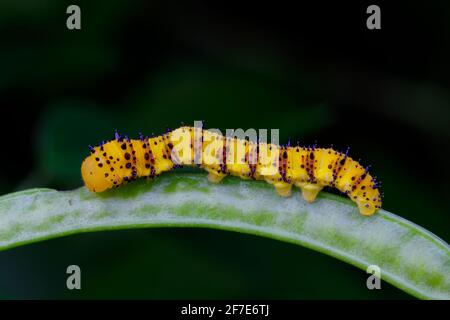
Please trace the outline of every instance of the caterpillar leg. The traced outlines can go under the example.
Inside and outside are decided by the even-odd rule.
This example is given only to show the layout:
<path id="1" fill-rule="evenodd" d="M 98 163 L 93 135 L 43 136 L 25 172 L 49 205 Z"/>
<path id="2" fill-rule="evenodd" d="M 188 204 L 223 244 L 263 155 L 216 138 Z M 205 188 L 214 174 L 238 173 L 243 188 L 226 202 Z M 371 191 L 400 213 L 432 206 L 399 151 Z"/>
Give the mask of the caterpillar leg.
<path id="1" fill-rule="evenodd" d="M 295 185 L 301 188 L 302 195 L 305 200 L 310 203 L 313 202 L 316 198 L 318 194 L 323 188 L 324 187 L 317 184 L 305 183 L 298 183 Z"/>
<path id="2" fill-rule="evenodd" d="M 219 183 L 226 175 L 225 174 L 221 174 L 214 172 L 209 172 L 208 176 L 207 177 L 209 182 L 215 183 Z"/>
<path id="3" fill-rule="evenodd" d="M 281 183 L 275 183 L 274 185 L 276 190 L 279 195 L 283 197 L 287 197 L 291 195 L 292 184 L 287 183 L 283 182 L 279 182 Z"/>
<path id="4" fill-rule="evenodd" d="M 376 209 L 372 204 L 372 207 L 369 203 L 356 200 L 356 203 L 358 207 L 360 214 L 367 216 L 373 215 L 375 213 Z"/>

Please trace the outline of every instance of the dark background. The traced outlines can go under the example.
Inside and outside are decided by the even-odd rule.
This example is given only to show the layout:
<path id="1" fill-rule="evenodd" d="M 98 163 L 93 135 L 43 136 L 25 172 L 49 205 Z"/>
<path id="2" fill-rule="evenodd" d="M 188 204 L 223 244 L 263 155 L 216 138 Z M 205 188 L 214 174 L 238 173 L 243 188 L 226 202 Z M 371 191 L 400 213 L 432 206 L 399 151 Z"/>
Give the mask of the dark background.
<path id="1" fill-rule="evenodd" d="M 149 134 L 196 120 L 206 120 L 205 127 L 230 128 L 279 128 L 282 142 L 290 138 L 305 144 L 333 145 L 338 149 L 351 148 L 351 156 L 372 167 L 372 171 L 381 181 L 385 195 L 383 208 L 415 222 L 449 242 L 449 196 L 450 80 L 450 1 L 405 1 L 395 5 L 382 2 L 335 3 L 269 2 L 241 3 L 205 1 L 187 4 L 170 1 L 105 1 L 7 0 L 0 2 L 0 94 L 2 150 L 0 160 L 0 194 L 35 187 L 49 187 L 65 190 L 81 186 L 80 163 L 88 153 L 87 146 L 112 137 L 114 128 L 135 137 L 139 131 Z M 411 297 L 385 283 L 380 291 L 367 291 L 365 272 L 329 257 L 301 247 L 247 235 L 211 230 L 179 229 L 147 229 L 84 234 L 52 240 L 0 252 L 0 298 L 287 298 L 327 298 L 386 299 Z M 66 267 L 71 264 L 81 265 L 83 290 L 75 292 L 65 289 Z M 77 3 L 81 8 L 81 31 L 71 31 L 66 28 L 66 7 Z M 366 9 L 372 3 L 381 7 L 382 30 L 368 30 Z"/>

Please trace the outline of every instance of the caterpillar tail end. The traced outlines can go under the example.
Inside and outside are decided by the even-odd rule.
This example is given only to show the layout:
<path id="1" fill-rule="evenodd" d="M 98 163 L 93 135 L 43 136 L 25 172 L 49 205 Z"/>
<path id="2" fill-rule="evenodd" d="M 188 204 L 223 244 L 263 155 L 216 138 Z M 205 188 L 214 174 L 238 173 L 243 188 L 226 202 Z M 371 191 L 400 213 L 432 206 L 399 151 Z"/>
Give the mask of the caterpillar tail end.
<path id="1" fill-rule="evenodd" d="M 365 216 L 369 216 L 373 215 L 376 211 L 377 210 L 374 206 L 370 206 L 368 203 L 364 202 L 356 201 L 360 214 Z"/>
<path id="2" fill-rule="evenodd" d="M 305 201 L 309 202 L 310 203 L 314 202 L 318 194 L 323 188 L 324 187 L 316 184 L 302 184 L 299 186 L 301 189 L 302 195 Z"/>

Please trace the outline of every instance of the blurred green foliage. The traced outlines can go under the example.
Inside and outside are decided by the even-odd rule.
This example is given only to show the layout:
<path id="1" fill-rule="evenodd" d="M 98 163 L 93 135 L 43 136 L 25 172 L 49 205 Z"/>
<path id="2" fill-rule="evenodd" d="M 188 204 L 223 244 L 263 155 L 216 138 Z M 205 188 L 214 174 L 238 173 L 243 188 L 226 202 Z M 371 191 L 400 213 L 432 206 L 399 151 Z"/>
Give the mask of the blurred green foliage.
<path id="1" fill-rule="evenodd" d="M 373 165 L 372 170 L 384 184 L 385 208 L 421 225 L 448 241 L 449 235 L 448 170 L 439 169 L 448 164 L 448 82 L 440 76 L 448 70 L 449 45 L 442 45 L 429 70 L 405 61 L 400 48 L 377 52 L 378 61 L 390 61 L 384 69 L 379 70 L 372 56 L 364 58 L 333 44 L 333 37 L 345 43 L 361 40 L 360 32 L 342 38 L 339 32 L 311 37 L 305 28 L 286 35 L 285 30 L 268 32 L 256 21 L 240 16 L 240 24 L 231 18 L 215 19 L 220 11 L 213 7 L 204 10 L 160 3 L 145 4 L 141 1 L 79 1 L 82 12 L 82 30 L 70 33 L 65 27 L 67 1 L 28 1 L 0 2 L 0 33 L 3 37 L 0 53 L 0 97 L 11 126 L 23 129 L 19 137 L 28 146 L 21 157 L 0 175 L 1 193 L 37 186 L 70 189 L 82 185 L 79 172 L 82 159 L 88 154 L 87 146 L 112 137 L 114 128 L 129 135 L 158 133 L 194 120 L 205 120 L 207 128 L 280 128 L 281 142 L 300 140 L 304 144 L 336 145 L 340 149 L 352 146 L 351 155 Z M 384 282 L 382 291 L 368 291 L 365 285 L 367 275 L 353 267 L 307 249 L 256 237 L 209 230 L 158 230 L 152 229 L 78 235 L 23 247 L 0 253 L 0 298 L 9 298 L 325 298 L 410 298 Z M 74 293 L 65 288 L 65 268 L 71 264 L 80 264 L 83 274 L 83 290 Z M 372 41 L 398 47 L 395 29 L 393 39 L 384 34 Z M 412 4 L 409 20 L 420 21 L 422 6 Z M 428 87 L 425 102 L 411 93 Z M 24 120 L 21 105 L 30 108 Z M 443 17 L 437 8 L 430 17 Z M 375 44 L 368 41 L 367 52 Z M 279 12 L 274 10 L 273 15 L 281 19 Z M 395 109 L 400 100 L 403 108 Z M 443 28 L 443 39 L 449 33 Z M 414 108 L 408 111 L 409 101 Z"/>

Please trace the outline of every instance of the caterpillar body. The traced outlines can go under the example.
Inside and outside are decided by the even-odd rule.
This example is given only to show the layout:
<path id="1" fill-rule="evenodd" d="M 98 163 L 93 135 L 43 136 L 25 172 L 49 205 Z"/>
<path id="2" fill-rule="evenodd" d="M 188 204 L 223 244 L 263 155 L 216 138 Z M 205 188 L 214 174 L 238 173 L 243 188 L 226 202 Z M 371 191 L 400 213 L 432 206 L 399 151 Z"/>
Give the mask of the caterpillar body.
<path id="1" fill-rule="evenodd" d="M 115 138 L 90 149 L 91 153 L 82 163 L 81 174 L 86 187 L 92 192 L 101 192 L 141 177 L 155 177 L 178 166 L 198 166 L 208 171 L 208 181 L 219 183 L 227 174 L 245 179 L 264 180 L 273 185 L 280 196 L 289 196 L 293 186 L 299 187 L 305 200 L 312 203 L 320 191 L 327 186 L 337 188 L 357 204 L 359 211 L 362 215 L 373 215 L 381 206 L 381 196 L 378 185 L 368 171 L 346 153 L 342 153 L 330 148 L 305 147 L 264 143 L 224 136 L 217 132 L 200 128 L 183 126 L 160 136 L 150 138 L 141 136 L 137 139 L 122 137 L 116 132 Z"/>

